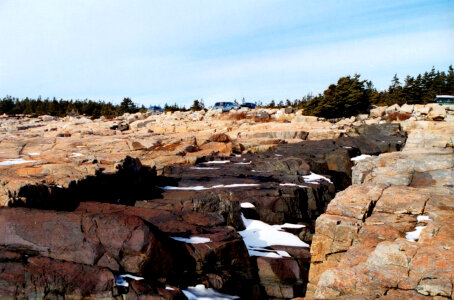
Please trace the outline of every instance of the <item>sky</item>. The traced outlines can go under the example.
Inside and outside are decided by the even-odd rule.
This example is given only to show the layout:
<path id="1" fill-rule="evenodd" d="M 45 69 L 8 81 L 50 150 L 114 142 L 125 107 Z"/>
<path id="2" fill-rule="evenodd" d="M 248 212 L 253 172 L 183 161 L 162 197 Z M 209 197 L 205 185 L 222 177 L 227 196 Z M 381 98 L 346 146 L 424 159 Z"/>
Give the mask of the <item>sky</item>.
<path id="1" fill-rule="evenodd" d="M 165 1 L 145 0 L 0 0 L 0 96 L 29 97 L 102 100 L 118 103 L 125 97 L 130 97 L 136 103 L 147 105 L 181 104 L 190 105 L 194 99 L 203 99 L 206 105 L 212 105 L 216 101 L 246 100 L 268 102 L 272 100 L 300 99 L 309 93 L 319 94 L 342 76 L 358 74 L 364 79 L 371 80 L 379 91 L 387 88 L 395 73 L 401 78 L 429 71 L 434 66 L 437 70 L 446 71 L 449 65 L 454 65 L 454 0 L 448 0 L 343 0 L 308 1 L 304 0 L 172 0 Z"/>

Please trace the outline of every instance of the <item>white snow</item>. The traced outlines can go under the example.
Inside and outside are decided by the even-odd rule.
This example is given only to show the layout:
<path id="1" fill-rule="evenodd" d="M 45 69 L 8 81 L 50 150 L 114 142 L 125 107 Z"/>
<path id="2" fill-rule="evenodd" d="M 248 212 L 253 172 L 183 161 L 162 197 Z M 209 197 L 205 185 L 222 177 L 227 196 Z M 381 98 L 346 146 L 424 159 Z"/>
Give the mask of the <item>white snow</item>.
<path id="1" fill-rule="evenodd" d="M 127 274 L 123 274 L 125 275 L 117 275 L 115 276 L 115 280 L 116 286 L 119 286 L 128 287 L 129 285 L 128 281 L 126 281 L 126 277 L 127 278 L 135 280 L 142 280 L 145 278 Z"/>
<path id="2" fill-rule="evenodd" d="M 312 172 L 308 175 L 303 176 L 303 178 L 306 183 L 319 184 L 319 182 L 320 180 L 328 182 L 332 184 L 331 180 L 326 177 L 325 177 L 321 175 L 316 174 Z"/>
<path id="3" fill-rule="evenodd" d="M 230 184 L 228 185 L 220 185 L 212 186 L 212 188 L 226 188 L 243 187 L 248 187 L 259 186 L 259 184 Z"/>
<path id="4" fill-rule="evenodd" d="M 236 154 L 235 157 L 241 157 L 241 155 L 240 154 Z"/>
<path id="5" fill-rule="evenodd" d="M 168 290 L 175 290 L 175 289 L 169 286 L 166 286 L 165 289 Z"/>
<path id="6" fill-rule="evenodd" d="M 221 164 L 230 163 L 230 160 L 225 160 L 223 161 L 214 161 L 204 162 L 204 164 Z"/>
<path id="7" fill-rule="evenodd" d="M 88 146 L 86 146 L 75 146 L 78 148 L 84 148 Z"/>
<path id="8" fill-rule="evenodd" d="M 280 230 L 285 228 L 290 229 L 298 229 L 306 227 L 305 225 L 298 224 L 286 223 L 282 225 L 274 225 L 272 226 Z"/>
<path id="9" fill-rule="evenodd" d="M 78 157 L 85 156 L 83 154 L 79 153 L 73 153 L 72 152 L 71 157 Z"/>
<path id="10" fill-rule="evenodd" d="M 428 217 L 430 216 L 423 216 L 421 215 L 417 217 L 417 222 L 427 221 L 431 221 L 432 220 Z"/>
<path id="11" fill-rule="evenodd" d="M 222 185 L 217 185 L 210 187 L 199 186 L 185 187 L 181 187 L 169 186 L 161 187 L 161 189 L 168 190 L 204 190 L 222 188 L 229 188 L 242 187 L 246 187 L 259 186 L 259 184 L 234 184 L 224 185 L 220 184 Z"/>
<path id="12" fill-rule="evenodd" d="M 416 226 L 415 229 L 415 231 L 409 232 L 406 233 L 406 239 L 409 241 L 414 242 L 418 240 L 419 240 L 420 235 L 422 231 L 426 226 Z"/>
<path id="13" fill-rule="evenodd" d="M 284 156 L 280 154 L 275 154 L 275 156 L 280 157 Z"/>
<path id="14" fill-rule="evenodd" d="M 0 161 L 0 166 L 7 166 L 11 165 L 22 164 L 31 162 L 35 162 L 34 161 L 26 160 L 25 160 L 21 158 L 17 159 L 7 159 L 1 162 Z"/>
<path id="15" fill-rule="evenodd" d="M 191 167 L 191 169 L 204 170 L 213 170 L 217 169 L 216 170 L 220 168 L 208 167 Z"/>
<path id="16" fill-rule="evenodd" d="M 353 148 L 349 146 L 345 146 L 343 148 L 347 149 L 351 149 Z"/>
<path id="17" fill-rule="evenodd" d="M 281 183 L 280 186 L 293 186 L 303 188 L 308 188 L 307 186 L 294 184 L 292 183 Z"/>
<path id="18" fill-rule="evenodd" d="M 250 256 L 284 257 L 289 254 L 284 251 L 280 252 L 268 249 L 266 247 L 279 245 L 284 246 L 309 247 L 309 245 L 299 239 L 297 236 L 287 232 L 281 231 L 283 225 L 277 225 L 273 226 L 258 220 L 246 219 L 242 213 L 242 219 L 245 225 L 246 229 L 238 232 L 243 238 L 248 250 Z"/>
<path id="19" fill-rule="evenodd" d="M 40 153 L 34 152 L 32 153 L 27 154 L 31 156 L 36 156 L 40 155 Z"/>
<path id="20" fill-rule="evenodd" d="M 235 163 L 233 164 L 240 165 L 248 165 L 252 163 L 251 161 L 247 162 L 241 162 Z"/>
<path id="21" fill-rule="evenodd" d="M 210 238 L 199 237 L 197 236 L 193 236 L 188 238 L 180 237 L 169 237 L 171 238 L 177 241 L 178 241 L 191 244 L 196 244 L 212 242 Z"/>
<path id="22" fill-rule="evenodd" d="M 362 155 L 351 158 L 351 161 L 360 161 L 373 156 L 365 154 L 362 154 Z"/>
<path id="23" fill-rule="evenodd" d="M 255 205 L 249 202 L 243 202 L 245 203 L 241 203 L 240 206 L 243 208 L 255 208 Z"/>
<path id="24" fill-rule="evenodd" d="M 206 288 L 203 284 L 199 284 L 194 287 L 188 287 L 187 289 L 183 290 L 182 291 L 186 297 L 190 300 L 207 300 L 214 299 L 218 300 L 239 299 L 239 297 L 220 293 L 215 290 L 211 288 Z"/>

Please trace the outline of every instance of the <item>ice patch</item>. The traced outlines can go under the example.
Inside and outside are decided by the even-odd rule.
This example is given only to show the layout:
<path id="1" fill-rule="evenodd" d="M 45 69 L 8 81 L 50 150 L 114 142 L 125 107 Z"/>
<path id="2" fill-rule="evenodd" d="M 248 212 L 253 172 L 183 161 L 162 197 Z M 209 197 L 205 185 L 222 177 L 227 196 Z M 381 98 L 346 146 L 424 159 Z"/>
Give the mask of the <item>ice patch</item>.
<path id="1" fill-rule="evenodd" d="M 297 236 L 287 232 L 281 231 L 283 225 L 270 225 L 258 220 L 246 219 L 243 214 L 241 216 L 246 229 L 238 232 L 242 237 L 248 249 L 249 255 L 252 256 L 283 257 L 289 254 L 284 251 L 280 253 L 277 251 L 266 249 L 266 247 L 279 245 L 284 246 L 309 247 L 309 245 L 299 239 Z"/>
<path id="2" fill-rule="evenodd" d="M 419 215 L 421 216 L 417 216 L 417 222 L 427 221 L 431 221 L 432 220 L 428 217 L 430 216 L 425 216 Z"/>
<path id="3" fill-rule="evenodd" d="M 185 187 L 180 187 L 170 186 L 160 187 L 161 189 L 168 190 L 205 190 L 221 188 L 229 188 L 242 187 L 246 187 L 259 186 L 259 184 L 230 184 L 228 185 L 217 185 L 210 187 L 199 186 Z"/>
<path id="4" fill-rule="evenodd" d="M 351 161 L 360 161 L 373 156 L 365 154 L 362 154 L 362 155 L 351 158 Z"/>
<path id="5" fill-rule="evenodd" d="M 406 239 L 411 242 L 415 242 L 420 239 L 419 238 L 422 231 L 426 226 L 416 226 L 414 231 L 406 233 Z"/>
<path id="6" fill-rule="evenodd" d="M 78 157 L 85 156 L 83 154 L 79 153 L 73 153 L 72 152 L 71 157 Z"/>
<path id="7" fill-rule="evenodd" d="M 321 175 L 316 174 L 312 172 L 308 175 L 303 176 L 303 178 L 306 183 L 319 184 L 319 182 L 320 180 L 328 182 L 332 184 L 332 181 L 326 177 L 325 177 Z"/>
<path id="8" fill-rule="evenodd" d="M 34 152 L 32 153 L 27 154 L 31 156 L 37 156 L 41 154 L 39 153 Z"/>
<path id="9" fill-rule="evenodd" d="M 5 166 L 21 164 L 32 162 L 34 162 L 35 161 L 25 160 L 21 158 L 20 158 L 18 159 L 7 159 L 1 162 L 0 161 L 0 166 Z"/>
<path id="10" fill-rule="evenodd" d="M 294 184 L 292 183 L 281 183 L 280 186 L 293 186 L 303 188 L 308 188 L 307 186 Z"/>
<path id="11" fill-rule="evenodd" d="M 169 237 L 171 238 L 177 241 L 178 241 L 191 244 L 195 244 L 206 243 L 211 242 L 211 239 L 202 237 L 193 236 L 188 238 L 180 237 Z"/>
<path id="12" fill-rule="evenodd" d="M 183 290 L 182 291 L 186 297 L 190 300 L 208 300 L 213 299 L 218 300 L 222 300 L 227 299 L 225 300 L 234 299 L 239 299 L 239 297 L 220 293 L 215 290 L 211 288 L 206 288 L 203 284 L 199 284 L 194 287 L 188 287 L 187 289 Z"/>
<path id="13" fill-rule="evenodd" d="M 224 161 L 213 161 L 205 162 L 202 164 L 221 164 L 230 163 L 230 160 L 226 160 Z"/>
<path id="14" fill-rule="evenodd" d="M 123 274 L 125 275 L 116 275 L 115 278 L 115 282 L 116 286 L 120 286 L 127 287 L 129 286 L 129 282 L 125 279 L 128 278 L 134 280 L 142 280 L 145 278 L 127 274 Z"/>
<path id="15" fill-rule="evenodd" d="M 247 162 L 241 162 L 235 163 L 233 164 L 240 165 L 248 165 L 252 163 L 251 161 Z"/>
<path id="16" fill-rule="evenodd" d="M 253 204 L 249 202 L 246 202 L 242 203 L 239 205 L 243 208 L 255 208 L 254 204 Z"/>

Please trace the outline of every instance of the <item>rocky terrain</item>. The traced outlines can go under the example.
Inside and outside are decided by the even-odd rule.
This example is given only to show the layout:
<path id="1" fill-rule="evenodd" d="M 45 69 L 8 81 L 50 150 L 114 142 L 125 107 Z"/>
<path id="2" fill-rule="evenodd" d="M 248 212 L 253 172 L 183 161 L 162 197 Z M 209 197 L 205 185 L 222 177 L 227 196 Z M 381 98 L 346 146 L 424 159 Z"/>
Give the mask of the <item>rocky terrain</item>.
<path id="1" fill-rule="evenodd" d="M 347 119 L 325 120 L 307 116 L 291 109 L 271 110 L 244 110 L 227 113 L 217 111 L 179 112 L 160 115 L 134 114 L 111 120 L 80 117 L 2 117 L 0 129 L 0 298 L 21 298 L 158 299 L 196 299 L 201 296 L 234 299 L 233 295 L 246 299 L 289 299 L 301 296 L 320 298 L 422 298 L 432 296 L 453 298 L 452 218 L 453 212 L 453 148 L 454 126 L 451 111 L 432 104 L 425 106 L 397 106 L 373 109 L 370 115 L 361 115 Z"/>

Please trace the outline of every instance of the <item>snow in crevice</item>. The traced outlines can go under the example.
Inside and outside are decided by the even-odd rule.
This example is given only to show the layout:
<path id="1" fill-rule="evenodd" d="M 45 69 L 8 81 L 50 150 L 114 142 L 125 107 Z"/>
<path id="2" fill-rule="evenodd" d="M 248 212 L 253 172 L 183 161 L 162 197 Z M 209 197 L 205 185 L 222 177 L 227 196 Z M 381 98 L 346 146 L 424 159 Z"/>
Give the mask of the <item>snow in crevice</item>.
<path id="1" fill-rule="evenodd" d="M 84 155 L 80 153 L 75 153 L 75 152 L 71 154 L 71 157 L 74 157 L 72 158 L 76 157 L 80 157 L 84 156 Z"/>
<path id="2" fill-rule="evenodd" d="M 224 164 L 232 162 L 229 160 L 224 160 L 222 161 L 212 161 L 204 162 L 201 164 Z"/>
<path id="3" fill-rule="evenodd" d="M 3 161 L 0 162 L 0 166 L 5 166 L 21 164 L 33 162 L 35 162 L 30 160 L 25 160 L 21 158 L 18 159 L 7 159 Z"/>
<path id="4" fill-rule="evenodd" d="M 128 287 L 129 286 L 129 282 L 125 279 L 139 280 L 143 280 L 145 278 L 128 274 L 124 274 L 122 275 L 116 275 L 115 278 L 115 282 L 116 286 Z"/>
<path id="5" fill-rule="evenodd" d="M 416 226 L 414 231 L 408 232 L 406 234 L 406 240 L 411 241 L 409 242 L 414 242 L 418 241 L 421 233 L 423 229 L 427 227 L 428 226 Z M 427 216 L 419 215 L 421 216 L 417 216 L 417 222 L 424 222 L 433 221 Z"/>
<path id="6" fill-rule="evenodd" d="M 249 202 L 244 202 L 240 204 L 241 208 L 255 208 L 255 205 Z"/>
<path id="7" fill-rule="evenodd" d="M 332 181 L 326 177 L 321 175 L 316 174 L 312 172 L 311 171 L 310 175 L 304 175 L 303 178 L 306 183 L 317 184 L 319 184 L 319 181 L 325 181 L 332 184 Z"/>
<path id="8" fill-rule="evenodd" d="M 280 186 L 288 186 L 297 187 L 304 188 L 308 188 L 308 186 L 300 185 L 292 183 L 281 183 Z"/>
<path id="9" fill-rule="evenodd" d="M 249 165 L 253 162 L 251 161 L 247 162 L 243 162 L 233 163 L 236 165 Z"/>
<path id="10" fill-rule="evenodd" d="M 193 287 L 188 287 L 187 289 L 183 290 L 182 291 L 186 297 L 190 300 L 206 300 L 213 299 L 222 300 L 227 299 L 225 300 L 234 299 L 239 299 L 239 297 L 225 294 L 218 292 L 215 290 L 211 288 L 206 288 L 203 284 L 199 284 Z"/>
<path id="11" fill-rule="evenodd" d="M 252 187 L 259 186 L 259 184 L 232 184 L 224 185 L 220 184 L 222 185 L 217 185 L 209 187 L 201 186 L 178 187 L 174 186 L 170 186 L 160 187 L 161 189 L 168 190 L 193 190 L 197 191 L 202 190 L 216 189 L 221 188 L 227 188 L 246 187 Z"/>
<path id="12" fill-rule="evenodd" d="M 430 221 L 432 220 L 427 216 L 419 215 L 421 216 L 417 216 L 417 222 Z"/>
<path id="13" fill-rule="evenodd" d="M 416 226 L 414 231 L 408 232 L 406 234 L 406 240 L 412 242 L 417 242 L 415 241 L 419 240 L 420 235 L 423 229 L 427 227 L 428 226 Z"/>
<path id="14" fill-rule="evenodd" d="M 194 236 L 188 238 L 180 237 L 169 237 L 171 238 L 177 241 L 178 241 L 191 244 L 195 244 L 206 243 L 211 242 L 211 239 L 209 238 Z"/>
<path id="15" fill-rule="evenodd" d="M 365 154 L 364 154 L 351 158 L 351 161 L 360 161 L 366 159 L 373 156 Z"/>
<path id="16" fill-rule="evenodd" d="M 281 257 L 289 257 L 288 253 L 284 251 L 278 251 L 266 248 L 272 246 L 284 246 L 305 247 L 309 247 L 309 245 L 302 241 L 295 235 L 291 233 L 283 231 L 283 228 L 296 228 L 297 225 L 299 229 L 305 226 L 303 225 L 292 224 L 276 225 L 270 225 L 258 220 L 248 219 L 242 214 L 241 216 L 246 229 L 238 232 L 243 238 L 248 250 L 250 256 Z"/>

